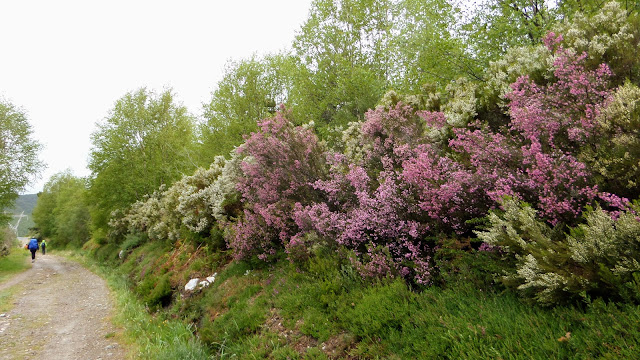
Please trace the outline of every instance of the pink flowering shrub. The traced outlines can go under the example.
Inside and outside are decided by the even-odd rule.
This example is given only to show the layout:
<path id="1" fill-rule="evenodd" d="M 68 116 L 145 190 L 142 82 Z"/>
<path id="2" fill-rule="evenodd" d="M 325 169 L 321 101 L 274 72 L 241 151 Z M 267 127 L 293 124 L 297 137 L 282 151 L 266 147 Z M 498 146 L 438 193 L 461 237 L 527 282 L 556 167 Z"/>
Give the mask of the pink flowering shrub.
<path id="1" fill-rule="evenodd" d="M 422 241 L 430 226 L 422 220 L 423 213 L 416 202 L 413 189 L 401 176 L 403 163 L 416 155 L 416 149 L 424 147 L 426 118 L 432 119 L 428 114 L 418 114 L 408 106 L 400 104 L 388 110 L 378 108 L 367 113 L 367 119 L 360 127 L 364 155 L 360 163 L 352 163 L 344 154 L 334 153 L 326 156 L 330 167 L 327 178 L 316 181 L 312 186 L 322 195 L 323 201 L 307 205 L 296 203 L 294 218 L 301 233 L 314 233 L 324 239 L 329 239 L 352 252 L 351 262 L 361 275 L 369 277 L 400 276 L 410 278 L 421 284 L 427 284 L 431 279 L 430 260 L 430 247 Z M 436 116 L 440 121 L 444 118 Z"/>
<path id="2" fill-rule="evenodd" d="M 304 203 L 315 197 L 315 190 L 311 185 L 314 181 L 321 177 L 324 171 L 323 147 L 311 130 L 293 126 L 286 118 L 284 112 L 279 112 L 273 117 L 262 121 L 257 132 L 251 134 L 237 151 L 244 158 L 240 165 L 241 172 L 237 187 L 244 205 L 243 216 L 232 227 L 226 239 L 233 250 L 236 258 L 241 259 L 257 256 L 260 260 L 267 260 L 280 248 L 289 242 L 298 231 L 292 216 L 293 205 L 297 202 Z"/>
<path id="3" fill-rule="evenodd" d="M 585 69 L 586 54 L 575 55 L 559 46 L 561 38 L 550 33 L 545 40 L 550 51 L 555 51 L 554 80 L 545 86 L 539 86 L 523 75 L 512 86 L 513 91 L 507 95 L 511 120 L 507 129 L 500 133 L 494 133 L 485 129 L 455 129 L 455 136 L 449 143 L 452 149 L 461 154 L 472 174 L 481 179 L 487 196 L 496 204 L 503 196 L 511 196 L 529 202 L 539 209 L 540 214 L 553 224 L 577 218 L 584 206 L 595 200 L 601 200 L 614 207 L 624 206 L 626 201 L 608 193 L 602 193 L 591 179 L 592 171 L 578 158 L 581 148 L 595 145 L 601 133 L 597 119 L 600 112 L 609 102 L 612 92 L 606 81 L 612 74 L 604 63 L 594 70 Z"/>
<path id="4" fill-rule="evenodd" d="M 381 171 L 376 179 L 369 177 L 364 168 L 353 164 L 347 165 L 344 172 L 336 170 L 341 167 L 334 164 L 329 179 L 317 181 L 313 186 L 325 194 L 326 201 L 307 206 L 297 203 L 294 217 L 300 230 L 304 232 L 313 232 L 325 239 L 333 239 L 337 245 L 347 248 L 353 252 L 352 263 L 362 275 L 374 277 L 391 276 L 407 276 L 411 273 L 418 283 L 428 284 L 430 276 L 428 261 L 429 248 L 421 242 L 428 229 L 427 225 L 418 221 L 420 210 L 411 199 L 410 191 L 394 171 Z M 340 161 L 344 157 L 336 156 L 333 161 Z"/>
<path id="5" fill-rule="evenodd" d="M 489 198 L 485 192 L 489 185 L 487 176 L 480 176 L 450 157 L 446 156 L 432 146 L 422 146 L 417 149 L 415 157 L 408 159 L 403 163 L 402 180 L 411 188 L 416 199 L 416 205 L 420 209 L 422 221 L 429 224 L 433 230 L 464 232 L 467 228 L 466 221 L 477 217 L 483 217 L 490 205 Z"/>

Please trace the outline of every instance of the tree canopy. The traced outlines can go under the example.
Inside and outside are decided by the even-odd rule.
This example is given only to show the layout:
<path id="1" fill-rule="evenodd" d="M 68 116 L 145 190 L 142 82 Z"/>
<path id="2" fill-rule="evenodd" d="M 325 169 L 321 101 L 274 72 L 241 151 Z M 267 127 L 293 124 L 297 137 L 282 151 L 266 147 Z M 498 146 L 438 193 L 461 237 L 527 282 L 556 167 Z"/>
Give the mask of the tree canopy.
<path id="1" fill-rule="evenodd" d="M 94 224 L 99 227 L 105 226 L 112 211 L 126 207 L 165 184 L 170 185 L 182 175 L 196 168 L 192 157 L 195 144 L 195 121 L 184 106 L 177 103 L 170 89 L 158 94 L 143 88 L 136 91 L 128 93 L 116 102 L 109 115 L 92 135 L 92 147 L 88 166 L 91 171 L 90 184 L 90 196 L 93 206 Z"/>
<path id="2" fill-rule="evenodd" d="M 10 206 L 17 197 L 19 192 L 23 190 L 29 181 L 33 179 L 44 166 L 38 158 L 38 154 L 41 149 L 41 144 L 32 138 L 32 131 L 25 112 L 8 101 L 0 99 L 0 210 Z M 0 225 L 8 220 L 0 213 Z"/>

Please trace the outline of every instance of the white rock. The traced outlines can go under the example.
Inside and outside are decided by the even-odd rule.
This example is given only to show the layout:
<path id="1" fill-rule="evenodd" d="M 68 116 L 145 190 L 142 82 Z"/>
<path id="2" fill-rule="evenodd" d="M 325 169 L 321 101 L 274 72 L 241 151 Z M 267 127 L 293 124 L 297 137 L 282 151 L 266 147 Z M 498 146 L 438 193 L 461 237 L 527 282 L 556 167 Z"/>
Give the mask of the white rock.
<path id="1" fill-rule="evenodd" d="M 215 275 L 209 277 L 207 277 L 206 280 L 207 281 L 210 283 L 213 283 L 215 280 Z"/>
<path id="2" fill-rule="evenodd" d="M 118 256 L 121 260 L 124 256 L 124 250 L 121 250 L 118 255 Z"/>
<path id="3" fill-rule="evenodd" d="M 197 287 L 199 283 L 199 279 L 197 278 L 193 278 L 195 279 L 191 279 L 185 286 L 185 291 L 192 291 Z"/>
<path id="4" fill-rule="evenodd" d="M 198 288 L 203 288 L 208 286 L 209 284 L 210 286 L 210 282 L 206 280 L 202 280 L 204 281 L 200 281 L 198 285 L 200 287 Z"/>

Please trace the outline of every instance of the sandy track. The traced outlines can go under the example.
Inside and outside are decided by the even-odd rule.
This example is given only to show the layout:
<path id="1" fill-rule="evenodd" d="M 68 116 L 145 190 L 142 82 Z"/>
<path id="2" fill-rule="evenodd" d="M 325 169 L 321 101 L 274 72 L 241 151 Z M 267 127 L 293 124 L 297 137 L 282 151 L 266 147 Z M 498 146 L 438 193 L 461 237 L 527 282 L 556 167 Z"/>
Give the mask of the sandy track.
<path id="1" fill-rule="evenodd" d="M 125 359 L 125 352 L 114 336 L 118 331 L 109 321 L 113 307 L 109 292 L 103 279 L 92 273 L 78 264 L 60 257 L 49 255 L 44 256 L 39 252 L 32 268 L 0 284 L 0 292 L 12 288 L 14 307 L 4 315 L 0 314 L 0 359 L 44 359 L 48 360 L 67 359 Z"/>

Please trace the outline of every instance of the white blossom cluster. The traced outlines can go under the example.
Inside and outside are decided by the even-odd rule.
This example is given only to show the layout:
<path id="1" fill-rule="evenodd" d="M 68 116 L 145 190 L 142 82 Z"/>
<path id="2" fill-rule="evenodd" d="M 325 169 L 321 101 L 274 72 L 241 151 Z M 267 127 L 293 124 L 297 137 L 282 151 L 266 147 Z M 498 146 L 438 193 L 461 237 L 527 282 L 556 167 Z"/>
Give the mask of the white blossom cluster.
<path id="1" fill-rule="evenodd" d="M 226 221 L 227 215 L 224 208 L 224 204 L 236 191 L 235 184 L 240 171 L 239 167 L 240 157 L 233 151 L 230 161 L 221 156 L 217 157 L 208 169 L 197 169 L 193 175 L 184 177 L 165 190 L 164 186 L 146 198 L 133 204 L 121 217 L 115 214 L 109 224 L 112 229 L 112 233 L 146 233 L 150 239 L 175 241 L 180 238 L 182 226 L 192 232 L 198 233 L 208 230 L 218 222 Z"/>
<path id="2" fill-rule="evenodd" d="M 355 164 L 362 164 L 366 153 L 370 151 L 371 145 L 367 143 L 363 140 L 362 127 L 362 122 L 350 122 L 347 127 L 342 133 L 342 152 L 349 160 Z"/>
<path id="3" fill-rule="evenodd" d="M 516 200 L 512 198 L 508 198 L 503 201 L 504 214 L 500 217 L 494 212 L 489 213 L 488 218 L 492 226 L 485 231 L 477 232 L 478 238 L 492 246 L 501 246 L 506 250 L 516 253 L 527 252 L 530 244 L 537 242 L 548 242 L 548 230 L 547 226 L 536 219 L 536 210 L 529 206 L 523 206 Z"/>
<path id="4" fill-rule="evenodd" d="M 477 85 L 465 78 L 461 78 L 451 83 L 446 87 L 446 93 L 450 95 L 450 100 L 443 104 L 442 109 L 446 116 L 448 124 L 454 127 L 465 127 L 477 114 L 477 110 L 478 100 L 476 96 Z"/>
<path id="5" fill-rule="evenodd" d="M 567 238 L 572 259 L 582 264 L 597 263 L 607 263 L 612 271 L 620 273 L 631 269 L 639 270 L 638 261 L 640 253 L 640 222 L 632 210 L 625 212 L 616 219 L 612 219 L 611 215 L 599 208 L 586 214 L 587 223 L 580 226 L 580 236 L 571 236 Z"/>
<path id="6" fill-rule="evenodd" d="M 517 275 L 515 276 L 521 279 L 523 283 L 517 288 L 520 290 L 527 290 L 531 288 L 539 290 L 536 294 L 536 299 L 543 304 L 553 304 L 557 292 L 563 290 L 567 287 L 569 280 L 562 276 L 556 273 L 545 271 L 541 269 L 535 256 L 529 254 L 522 259 L 521 266 L 516 270 Z"/>
<path id="7" fill-rule="evenodd" d="M 509 49 L 503 57 L 495 62 L 491 62 L 486 75 L 486 82 L 482 91 L 486 93 L 482 98 L 486 101 L 497 101 L 498 105 L 505 107 L 506 105 L 505 95 L 512 91 L 510 85 L 523 75 L 539 74 L 546 77 L 553 65 L 553 57 L 548 49 L 543 45 L 538 45 L 534 47 L 516 47 Z"/>
<path id="8" fill-rule="evenodd" d="M 580 225 L 569 235 L 553 239 L 551 228 L 541 220 L 536 220 L 536 212 L 530 206 L 519 204 L 510 198 L 503 203 L 504 210 L 503 214 L 491 213 L 489 219 L 491 225 L 486 231 L 478 232 L 478 237 L 492 246 L 499 246 L 505 253 L 513 255 L 516 262 L 515 268 L 505 274 L 502 279 L 524 292 L 529 293 L 541 304 L 552 305 L 571 296 L 582 296 L 588 291 L 600 289 L 610 289 L 610 278 L 602 278 L 603 271 L 608 272 L 617 278 L 621 284 L 631 280 L 633 274 L 640 272 L 640 220 L 636 214 L 638 209 L 622 212 L 617 218 L 598 207 L 585 213 L 585 223 Z"/>
<path id="9" fill-rule="evenodd" d="M 608 50 L 612 50 L 616 53 L 627 50 L 634 51 L 633 49 L 622 49 L 633 43 L 632 39 L 637 35 L 637 29 L 633 29 L 632 25 L 627 21 L 627 14 L 618 2 L 613 1 L 605 4 L 601 10 L 594 16 L 586 16 L 581 13 L 577 13 L 573 20 L 564 24 L 560 24 L 557 32 L 563 35 L 566 42 L 578 53 L 587 52 L 590 58 L 599 62 Z M 614 58 L 608 60 L 612 61 L 619 60 Z"/>
<path id="10" fill-rule="evenodd" d="M 598 117 L 599 127 L 608 134 L 609 144 L 599 156 L 591 156 L 592 160 L 591 167 L 605 178 L 615 179 L 630 189 L 638 186 L 640 171 L 640 159 L 637 155 L 640 151 L 640 139 L 635 132 L 640 128 L 640 88 L 634 84 L 628 82 L 618 88 L 611 101 L 606 108 L 602 109 Z"/>

